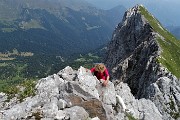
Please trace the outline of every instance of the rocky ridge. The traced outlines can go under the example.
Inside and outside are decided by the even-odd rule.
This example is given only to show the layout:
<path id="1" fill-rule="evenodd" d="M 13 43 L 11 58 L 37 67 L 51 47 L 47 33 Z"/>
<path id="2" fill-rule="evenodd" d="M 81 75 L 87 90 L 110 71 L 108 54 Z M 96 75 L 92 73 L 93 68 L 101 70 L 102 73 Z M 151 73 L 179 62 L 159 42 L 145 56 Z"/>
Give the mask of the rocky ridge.
<path id="1" fill-rule="evenodd" d="M 169 34 L 153 16 L 141 5 L 137 5 L 125 13 L 122 21 L 116 28 L 113 34 L 113 37 L 108 47 L 107 55 L 105 59 L 105 62 L 112 73 L 111 74 L 113 79 L 117 79 L 116 83 L 120 82 L 124 82 L 128 84 L 134 96 L 139 99 L 143 98 L 151 100 L 156 106 L 163 117 L 164 120 L 180 119 L 180 80 L 167 69 L 159 59 L 163 58 L 163 60 L 165 59 L 162 55 L 164 48 L 161 47 L 161 42 L 158 42 L 160 38 L 165 44 L 169 43 L 171 46 L 171 41 L 166 38 L 166 35 L 161 34 L 164 33 Z M 146 14 L 148 14 L 148 17 L 151 17 L 153 19 L 148 19 Z M 170 59 L 173 60 L 174 58 Z M 170 38 L 173 39 L 173 37 Z"/>
<path id="2" fill-rule="evenodd" d="M 18 120 L 28 119 L 55 120 L 64 120 L 68 119 L 75 120 L 110 120 L 122 120 L 127 119 L 130 117 L 138 119 L 143 119 L 148 120 L 158 118 L 159 120 L 163 118 L 162 117 L 154 103 L 149 100 L 143 99 L 135 99 L 131 92 L 131 91 L 127 84 L 121 82 L 115 87 L 113 83 L 110 81 L 107 87 L 103 87 L 99 82 L 96 77 L 91 74 L 90 72 L 86 72 L 86 68 L 80 67 L 78 71 L 72 69 L 72 68 L 68 66 L 56 74 L 49 76 L 38 81 L 36 87 L 36 95 L 31 97 L 25 98 L 23 102 L 20 103 L 16 97 L 9 102 L 4 102 L 7 98 L 6 94 L 0 93 L 0 119 L 5 120 L 11 120 L 9 119 Z M 126 110 L 122 107 L 122 104 L 125 104 Z M 124 101 L 120 101 L 121 96 Z"/>

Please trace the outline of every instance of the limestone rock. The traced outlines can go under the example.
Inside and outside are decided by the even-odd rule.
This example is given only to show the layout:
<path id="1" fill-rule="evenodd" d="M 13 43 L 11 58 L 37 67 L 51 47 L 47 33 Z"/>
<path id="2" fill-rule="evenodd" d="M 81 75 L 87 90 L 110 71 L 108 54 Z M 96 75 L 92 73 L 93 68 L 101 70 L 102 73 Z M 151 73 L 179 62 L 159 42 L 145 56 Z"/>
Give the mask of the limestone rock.
<path id="1" fill-rule="evenodd" d="M 12 102 L 15 104 L 11 104 L 7 107 L 2 106 L 3 113 L 0 114 L 0 116 L 3 120 L 10 119 L 34 119 L 39 118 L 44 120 L 53 119 L 80 119 L 85 120 L 90 118 L 97 117 L 103 120 L 109 119 L 114 117 L 112 112 L 113 110 L 112 105 L 116 104 L 115 94 L 115 89 L 113 83 L 109 82 L 108 88 L 103 87 L 99 82 L 96 77 L 95 77 L 90 73 L 85 71 L 85 68 L 81 67 L 77 72 L 73 70 L 69 66 L 62 70 L 57 74 L 52 75 L 45 78 L 40 79 L 35 87 L 36 91 L 36 95 L 31 97 L 26 98 L 23 102 L 19 103 L 20 102 Z M 0 104 L 9 104 L 4 101 L 4 93 L 0 99 Z M 69 73 L 73 73 L 76 78 L 72 77 Z M 100 94 L 100 90 L 104 92 L 104 94 Z M 67 76 L 62 77 L 62 74 L 67 75 Z"/>
<path id="2" fill-rule="evenodd" d="M 74 120 L 84 120 L 88 119 L 89 115 L 85 110 L 84 108 L 77 106 L 73 106 L 75 107 L 68 108 L 64 110 L 69 117 L 69 119 Z"/>
<path id="3" fill-rule="evenodd" d="M 77 73 L 76 75 L 77 71 L 75 71 L 69 66 L 68 66 L 66 67 L 62 70 L 57 73 L 57 75 L 58 75 L 63 79 L 69 81 L 75 80 L 76 78 Z"/>
<path id="4" fill-rule="evenodd" d="M 90 120 L 101 120 L 97 117 L 95 117 Z"/>
<path id="5" fill-rule="evenodd" d="M 151 27 L 150 21 L 147 20 L 144 15 L 142 15 L 140 10 L 143 6 L 138 5 L 128 10 L 124 15 L 122 22 L 118 24 L 115 30 L 111 41 L 107 48 L 107 53 L 105 58 L 105 62 L 107 66 L 110 70 L 112 79 L 117 80 L 113 83 L 117 84 L 121 82 L 124 82 L 128 84 L 134 97 L 139 99 L 143 98 L 151 100 L 155 105 L 158 109 L 158 110 L 165 120 L 169 119 L 173 119 L 180 118 L 180 106 L 179 102 L 180 96 L 180 80 L 173 75 L 170 71 L 161 64 L 157 62 L 159 57 L 163 51 L 158 42 L 159 37 L 163 40 L 165 39 L 163 35 L 157 32 L 157 31 L 152 25 Z M 161 27 L 159 23 L 156 23 L 159 25 L 160 29 L 165 30 Z M 146 14 L 151 15 L 150 12 Z M 137 113 L 136 111 L 133 112 Z"/>
<path id="6" fill-rule="evenodd" d="M 120 83 L 116 86 L 116 91 L 117 95 L 121 96 L 121 97 L 123 100 L 127 110 L 124 112 L 126 112 L 134 117 L 134 118 L 139 119 L 147 120 L 151 120 L 155 119 L 162 120 L 162 116 L 159 111 L 158 109 L 152 101 L 147 99 L 147 100 L 143 98 L 144 99 L 137 100 L 139 99 L 135 99 L 135 98 L 132 94 L 130 89 L 127 84 L 126 84 L 122 82 Z M 120 110 L 122 110 L 121 108 Z"/>

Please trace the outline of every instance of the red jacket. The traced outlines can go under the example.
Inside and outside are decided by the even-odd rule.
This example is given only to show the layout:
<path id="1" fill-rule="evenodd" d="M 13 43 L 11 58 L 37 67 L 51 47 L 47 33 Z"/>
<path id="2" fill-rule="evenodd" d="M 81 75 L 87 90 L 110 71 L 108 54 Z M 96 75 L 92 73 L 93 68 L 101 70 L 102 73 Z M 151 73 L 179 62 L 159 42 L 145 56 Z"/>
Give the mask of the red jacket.
<path id="1" fill-rule="evenodd" d="M 107 76 L 109 76 L 108 70 L 106 68 L 105 71 L 103 73 L 96 71 L 95 68 L 93 68 L 90 70 L 92 74 L 93 72 L 94 74 L 97 78 L 97 79 L 101 80 L 99 79 L 107 80 Z"/>

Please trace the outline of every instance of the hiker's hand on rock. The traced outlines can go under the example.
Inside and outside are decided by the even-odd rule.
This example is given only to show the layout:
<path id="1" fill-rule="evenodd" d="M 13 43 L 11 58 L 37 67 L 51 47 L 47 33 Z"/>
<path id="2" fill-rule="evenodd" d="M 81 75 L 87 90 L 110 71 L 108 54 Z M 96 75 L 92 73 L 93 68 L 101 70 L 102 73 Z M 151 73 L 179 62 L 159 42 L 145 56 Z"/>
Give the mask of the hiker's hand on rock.
<path id="1" fill-rule="evenodd" d="M 101 85 L 106 86 L 107 86 L 108 80 L 104 80 L 103 84 Z"/>

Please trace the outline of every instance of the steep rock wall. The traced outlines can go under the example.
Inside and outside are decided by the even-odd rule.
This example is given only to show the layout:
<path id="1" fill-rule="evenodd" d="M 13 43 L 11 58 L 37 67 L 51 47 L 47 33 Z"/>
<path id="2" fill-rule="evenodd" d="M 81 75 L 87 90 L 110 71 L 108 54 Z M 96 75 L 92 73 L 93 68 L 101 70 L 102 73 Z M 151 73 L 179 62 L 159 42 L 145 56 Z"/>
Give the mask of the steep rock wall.
<path id="1" fill-rule="evenodd" d="M 158 108 L 160 112 L 166 120 L 169 119 L 176 119 L 180 117 L 180 100 L 180 81 L 164 67 L 158 62 L 158 58 L 161 54 L 162 50 L 157 40 L 158 38 L 165 39 L 161 35 L 156 32 L 150 24 L 148 20 L 141 14 L 140 9 L 141 6 L 137 5 L 131 9 L 126 12 L 121 23 L 118 25 L 113 34 L 112 40 L 108 46 L 107 56 L 105 58 L 105 62 L 107 66 L 111 72 L 111 76 L 113 79 L 117 79 L 116 84 L 119 82 L 124 82 L 128 83 L 128 84 L 131 89 L 131 91 L 135 97 L 139 99 L 144 98 L 152 100 Z"/>

